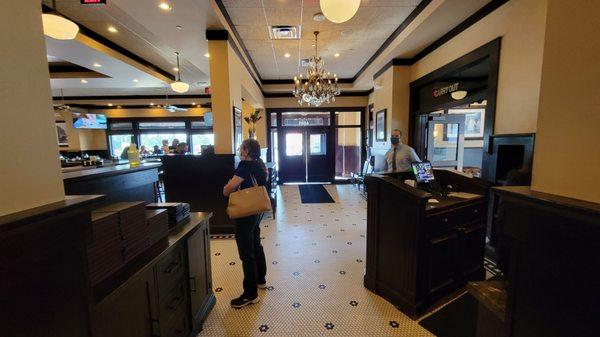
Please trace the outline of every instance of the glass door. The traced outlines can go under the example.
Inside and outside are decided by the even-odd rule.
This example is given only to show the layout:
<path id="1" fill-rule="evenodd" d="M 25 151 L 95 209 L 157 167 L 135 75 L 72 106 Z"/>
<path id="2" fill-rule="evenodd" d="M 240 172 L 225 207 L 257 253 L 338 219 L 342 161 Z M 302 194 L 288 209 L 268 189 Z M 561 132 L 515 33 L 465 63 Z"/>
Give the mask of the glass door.
<path id="1" fill-rule="evenodd" d="M 282 183 L 299 182 L 306 182 L 306 163 L 305 159 L 306 153 L 305 142 L 306 144 L 305 134 L 305 130 L 293 128 L 295 129 L 285 129 L 280 140 L 282 144 L 279 148 L 279 163 L 280 167 L 279 172 L 279 179 Z"/>
<path id="2" fill-rule="evenodd" d="M 457 115 L 435 115 L 429 117 L 428 128 L 427 157 L 434 167 L 455 169 L 462 171 L 463 167 L 464 147 L 465 115 L 455 114 Z"/>
<path id="3" fill-rule="evenodd" d="M 331 160 L 331 153 L 328 140 L 328 128 L 315 128 L 311 127 L 306 129 L 307 150 L 306 156 L 307 182 L 330 182 L 332 179 L 333 164 Z"/>

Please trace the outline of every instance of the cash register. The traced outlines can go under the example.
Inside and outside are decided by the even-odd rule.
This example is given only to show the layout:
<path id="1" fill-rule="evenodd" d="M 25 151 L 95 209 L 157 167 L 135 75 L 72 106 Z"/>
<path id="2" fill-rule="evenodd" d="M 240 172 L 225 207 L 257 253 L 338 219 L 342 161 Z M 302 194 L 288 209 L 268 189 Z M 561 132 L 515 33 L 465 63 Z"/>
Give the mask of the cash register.
<path id="1" fill-rule="evenodd" d="M 412 172 L 417 183 L 417 187 L 422 190 L 426 191 L 430 193 L 436 197 L 444 197 L 448 195 L 448 192 L 442 188 L 438 180 L 436 180 L 432 166 L 429 161 L 425 161 L 421 162 L 415 162 L 411 163 Z"/>

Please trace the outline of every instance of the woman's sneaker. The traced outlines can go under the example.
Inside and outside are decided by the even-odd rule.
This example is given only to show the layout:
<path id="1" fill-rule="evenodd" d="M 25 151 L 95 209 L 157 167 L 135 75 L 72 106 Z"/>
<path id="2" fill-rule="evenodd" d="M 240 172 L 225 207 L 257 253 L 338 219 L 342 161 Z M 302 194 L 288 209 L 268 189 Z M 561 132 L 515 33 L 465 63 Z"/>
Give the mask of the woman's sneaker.
<path id="1" fill-rule="evenodd" d="M 234 308 L 241 308 L 248 305 L 257 303 L 261 300 L 260 299 L 257 294 L 256 298 L 251 299 L 246 297 L 242 295 L 242 296 L 239 297 L 235 299 L 231 300 L 231 306 Z"/>
<path id="2" fill-rule="evenodd" d="M 258 283 L 257 286 L 259 289 L 266 289 L 267 287 L 266 281 L 265 283 Z"/>

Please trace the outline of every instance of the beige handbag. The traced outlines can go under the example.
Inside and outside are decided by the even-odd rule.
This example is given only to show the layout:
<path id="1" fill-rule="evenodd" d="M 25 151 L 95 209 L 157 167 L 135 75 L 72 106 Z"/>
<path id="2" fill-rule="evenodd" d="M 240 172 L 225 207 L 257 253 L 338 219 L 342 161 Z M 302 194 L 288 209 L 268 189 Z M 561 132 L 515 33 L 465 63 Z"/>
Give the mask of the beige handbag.
<path id="1" fill-rule="evenodd" d="M 251 176 L 253 185 L 251 188 L 241 189 L 230 194 L 227 210 L 227 214 L 231 219 L 235 219 L 270 211 L 271 211 L 271 202 L 265 187 L 258 184 L 254 176 Z"/>

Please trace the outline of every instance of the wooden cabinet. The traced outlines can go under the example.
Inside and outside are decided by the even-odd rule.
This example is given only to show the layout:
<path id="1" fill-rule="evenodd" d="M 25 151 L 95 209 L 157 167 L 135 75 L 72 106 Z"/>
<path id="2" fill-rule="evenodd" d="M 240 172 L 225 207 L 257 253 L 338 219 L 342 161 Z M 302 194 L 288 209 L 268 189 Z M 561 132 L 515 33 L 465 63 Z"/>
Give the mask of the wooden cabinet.
<path id="1" fill-rule="evenodd" d="M 212 284 L 210 262 L 209 227 L 197 231 L 187 240 L 188 254 L 189 281 L 190 301 L 194 332 L 200 329 L 204 317 L 206 317 L 207 312 L 214 303 L 212 296 Z"/>
<path id="2" fill-rule="evenodd" d="M 480 180 L 471 179 L 452 173 L 435 170 L 435 174 L 443 186 L 450 185 L 458 187 L 462 191 L 474 194 L 470 199 L 461 199 L 457 197 L 437 197 L 438 203 L 427 202 L 433 195 L 402 183 L 408 177 L 389 175 L 373 175 L 366 178 L 368 206 L 367 217 L 367 248 L 365 286 L 388 300 L 408 315 L 415 316 L 423 312 L 438 299 L 465 285 L 467 281 L 481 279 L 486 275 L 483 266 L 485 247 L 485 204 L 490 185 Z"/>
<path id="3" fill-rule="evenodd" d="M 154 287 L 154 277 L 151 269 L 147 269 L 132 278 L 97 305 L 92 308 L 92 336 L 99 336 L 124 337 L 150 337 L 154 335 L 153 330 L 153 322 L 156 322 L 156 318 L 151 316 L 151 308 L 156 305 L 154 296 L 152 296 Z"/>
<path id="4" fill-rule="evenodd" d="M 92 323 L 92 337 L 187 337 L 199 331 L 204 320 L 215 302 L 211 287 L 210 264 L 210 246 L 208 224 L 208 216 L 201 217 L 199 213 L 192 213 L 189 222 L 178 231 L 170 236 L 168 247 L 160 251 L 140 268 L 133 268 L 129 272 L 132 276 L 128 277 L 111 293 L 93 306 L 91 315 Z"/>

